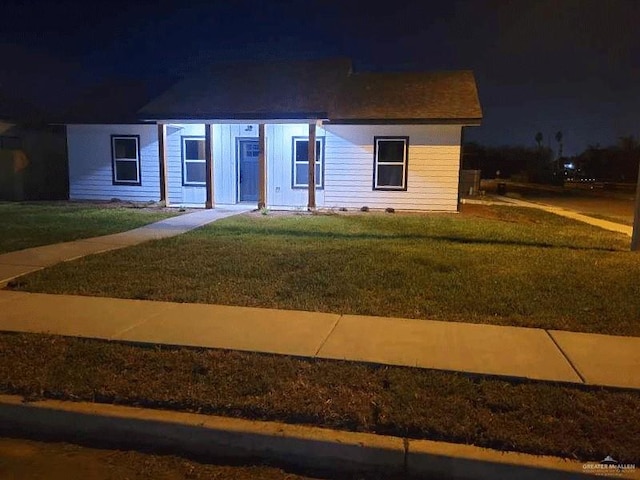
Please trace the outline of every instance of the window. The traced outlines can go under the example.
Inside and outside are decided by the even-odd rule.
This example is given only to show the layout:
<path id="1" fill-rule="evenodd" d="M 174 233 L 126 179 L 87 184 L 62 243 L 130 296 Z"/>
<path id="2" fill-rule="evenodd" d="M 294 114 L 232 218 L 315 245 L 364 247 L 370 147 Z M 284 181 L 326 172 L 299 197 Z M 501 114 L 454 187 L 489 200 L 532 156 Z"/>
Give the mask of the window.
<path id="1" fill-rule="evenodd" d="M 114 185 L 140 185 L 140 167 L 139 140 L 139 136 L 114 136 L 111 137 L 112 143 L 112 157 L 113 179 Z"/>
<path id="2" fill-rule="evenodd" d="M 309 167 L 308 158 L 308 150 L 309 142 L 308 137 L 293 137 L 293 187 L 308 188 Z M 316 161 L 315 182 L 317 188 L 323 188 L 324 154 L 323 148 L 324 144 L 324 137 L 316 137 Z"/>
<path id="3" fill-rule="evenodd" d="M 204 138 L 198 137 L 182 137 L 183 182 L 183 185 L 192 185 L 201 186 L 206 184 L 206 177 L 205 142 Z"/>
<path id="4" fill-rule="evenodd" d="M 374 137 L 374 190 L 407 190 L 407 177 L 408 147 L 409 137 Z"/>

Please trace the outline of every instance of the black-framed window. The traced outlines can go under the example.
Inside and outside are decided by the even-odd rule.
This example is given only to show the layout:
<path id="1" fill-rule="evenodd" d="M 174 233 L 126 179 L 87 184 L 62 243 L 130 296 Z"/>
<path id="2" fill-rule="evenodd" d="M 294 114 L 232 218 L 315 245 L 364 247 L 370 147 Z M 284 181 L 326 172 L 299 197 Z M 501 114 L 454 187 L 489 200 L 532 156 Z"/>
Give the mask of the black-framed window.
<path id="1" fill-rule="evenodd" d="M 374 175 L 373 190 L 407 190 L 407 184 L 408 156 L 409 137 L 397 137 L 374 137 Z"/>
<path id="2" fill-rule="evenodd" d="M 112 155 L 113 185 L 141 185 L 139 136 L 125 135 L 111 135 Z"/>
<path id="3" fill-rule="evenodd" d="M 182 157 L 183 185 L 188 186 L 201 186 L 206 185 L 206 168 L 205 141 L 204 137 L 190 137 L 182 136 Z"/>
<path id="4" fill-rule="evenodd" d="M 308 188 L 309 170 L 308 153 L 309 137 L 293 137 L 293 145 L 292 149 L 293 153 L 293 188 Z M 316 164 L 315 180 L 316 188 L 323 188 L 324 182 L 324 137 L 316 137 Z"/>

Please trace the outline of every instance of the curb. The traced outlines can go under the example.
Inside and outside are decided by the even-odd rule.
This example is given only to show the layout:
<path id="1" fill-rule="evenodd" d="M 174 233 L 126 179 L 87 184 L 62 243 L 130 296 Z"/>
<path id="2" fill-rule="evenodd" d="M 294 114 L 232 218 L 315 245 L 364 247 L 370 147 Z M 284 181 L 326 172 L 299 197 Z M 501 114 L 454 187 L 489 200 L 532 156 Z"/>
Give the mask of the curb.
<path id="1" fill-rule="evenodd" d="M 0 395 L 0 433 L 18 433 L 61 440 L 99 442 L 134 449 L 153 449 L 201 456 L 234 459 L 259 459 L 291 466 L 344 472 L 381 471 L 439 478 L 477 480 L 504 478 L 561 480 L 594 477 L 584 474 L 582 463 L 559 458 L 498 451 L 472 446 L 362 433 L 347 432 L 321 428 L 196 414 L 103 404 L 49 400 L 25 403 L 20 396 Z M 626 478 L 639 478 L 634 475 Z"/>

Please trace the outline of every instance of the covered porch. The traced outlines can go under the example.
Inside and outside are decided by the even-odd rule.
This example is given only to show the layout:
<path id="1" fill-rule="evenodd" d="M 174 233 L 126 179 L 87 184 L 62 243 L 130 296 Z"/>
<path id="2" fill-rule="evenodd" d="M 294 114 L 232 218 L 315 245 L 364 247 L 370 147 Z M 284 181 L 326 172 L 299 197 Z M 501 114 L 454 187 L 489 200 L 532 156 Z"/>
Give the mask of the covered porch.
<path id="1" fill-rule="evenodd" d="M 321 118 L 294 120 L 202 120 L 176 119 L 156 121 L 158 146 L 160 200 L 169 206 L 203 207 L 209 209 L 219 206 L 232 206 L 261 208 L 289 208 L 315 210 L 318 206 L 318 192 L 323 186 L 324 141 Z"/>

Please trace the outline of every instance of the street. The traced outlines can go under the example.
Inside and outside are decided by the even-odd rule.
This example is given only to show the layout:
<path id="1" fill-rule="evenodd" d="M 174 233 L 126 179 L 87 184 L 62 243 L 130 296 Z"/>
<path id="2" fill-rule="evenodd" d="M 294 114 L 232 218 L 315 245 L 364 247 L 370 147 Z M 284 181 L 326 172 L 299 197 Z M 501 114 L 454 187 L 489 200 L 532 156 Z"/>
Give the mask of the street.
<path id="1" fill-rule="evenodd" d="M 129 451 L 112 450 L 82 447 L 75 444 L 33 441 L 20 439 L 0 438 L 0 479 L 5 480 L 140 480 L 144 479 L 165 480 L 181 480 L 185 479 L 198 480 L 318 480 L 336 477 L 318 476 L 309 477 L 286 472 L 279 468 L 264 466 L 253 466 L 223 465 L 202 463 L 170 455 L 159 455 Z M 389 476 L 368 476 L 354 475 L 337 477 L 346 480 L 378 480 Z"/>

